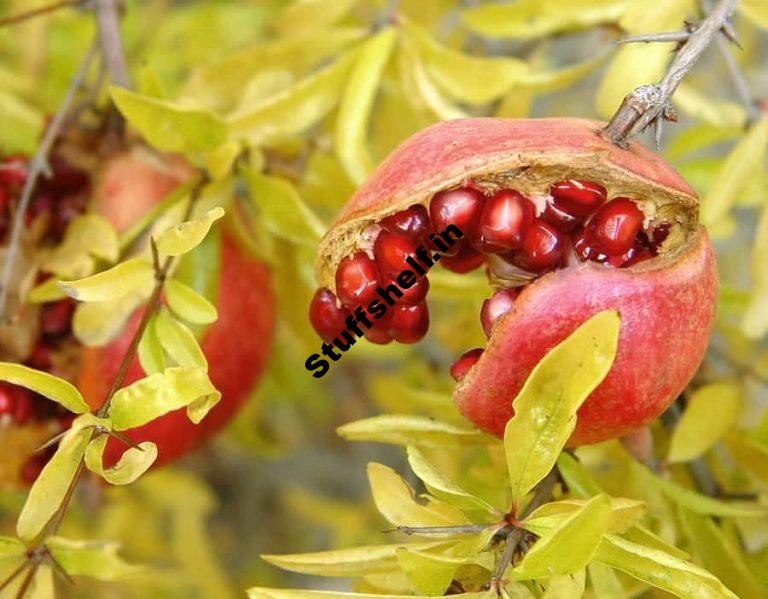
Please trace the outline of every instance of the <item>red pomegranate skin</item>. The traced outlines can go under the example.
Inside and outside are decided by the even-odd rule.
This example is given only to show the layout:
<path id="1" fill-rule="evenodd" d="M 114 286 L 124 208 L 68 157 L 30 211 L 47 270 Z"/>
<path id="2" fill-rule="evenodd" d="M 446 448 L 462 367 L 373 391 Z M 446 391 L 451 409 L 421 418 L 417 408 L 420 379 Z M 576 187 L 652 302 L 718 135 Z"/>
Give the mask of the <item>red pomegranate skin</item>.
<path id="1" fill-rule="evenodd" d="M 622 318 L 617 358 L 605 380 L 596 388 L 579 411 L 577 424 L 569 445 L 588 444 L 622 436 L 656 418 L 689 382 L 704 354 L 714 315 L 717 282 L 714 256 L 705 230 L 694 229 L 683 253 L 626 269 L 613 269 L 589 263 L 545 275 L 525 288 L 511 311 L 498 322 L 483 356 L 456 388 L 452 397 L 460 412 L 479 427 L 500 437 L 513 412 L 511 403 L 534 366 L 552 348 L 596 312 L 612 307 L 618 310 Z M 644 197 L 664 196 L 666 200 L 694 209 L 698 201 L 695 192 L 666 161 L 633 140 L 625 150 L 606 141 L 599 134 L 605 123 L 580 119 L 513 119 L 481 118 L 441 122 L 413 136 L 391 154 L 345 206 L 320 246 L 316 272 L 321 286 L 329 284 L 340 255 L 349 250 L 341 241 L 366 223 L 428 199 L 439 190 L 460 185 L 461 181 L 523 167 L 577 168 L 582 176 L 603 184 L 608 177 Z"/>
<path id="2" fill-rule="evenodd" d="M 222 394 L 221 400 L 198 425 L 188 419 L 185 409 L 177 410 L 145 425 L 126 432 L 127 436 L 138 442 L 149 440 L 158 444 L 158 458 L 155 465 L 162 465 L 183 455 L 211 436 L 230 420 L 250 394 L 261 375 L 268 359 L 275 315 L 275 308 L 268 269 L 264 264 L 241 249 L 233 235 L 224 228 L 221 235 L 221 264 L 217 300 L 218 320 L 208 327 L 200 341 L 201 347 L 208 360 L 210 380 Z M 183 181 L 189 170 L 180 166 L 158 170 L 158 158 L 147 159 L 145 150 L 136 150 L 120 156 L 105 171 L 105 178 L 114 177 L 118 179 L 105 181 L 102 188 L 112 191 L 107 195 L 99 195 L 101 212 L 121 229 L 127 226 Z M 136 311 L 125 330 L 115 341 L 101 348 L 83 348 L 78 384 L 90 406 L 95 409 L 102 404 L 117 373 L 122 359 L 141 318 L 141 311 Z M 123 443 L 110 439 L 104 457 L 105 464 L 112 465 L 126 449 Z M 145 203 L 141 211 L 135 205 L 122 203 L 132 192 L 132 180 L 138 180 Z M 124 384 L 129 384 L 145 376 L 137 359 L 133 359 Z M 130 218 L 121 210 L 121 206 L 129 205 Z"/>

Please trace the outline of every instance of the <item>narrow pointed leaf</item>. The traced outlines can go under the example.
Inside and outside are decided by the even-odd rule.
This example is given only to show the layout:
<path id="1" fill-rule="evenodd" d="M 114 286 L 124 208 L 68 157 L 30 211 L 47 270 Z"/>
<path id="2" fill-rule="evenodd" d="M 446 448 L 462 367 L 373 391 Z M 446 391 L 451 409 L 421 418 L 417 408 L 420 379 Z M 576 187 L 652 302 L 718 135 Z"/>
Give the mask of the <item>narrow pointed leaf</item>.
<path id="1" fill-rule="evenodd" d="M 209 324 L 215 321 L 218 317 L 217 309 L 211 302 L 189 286 L 175 279 L 166 280 L 165 291 L 166 299 L 170 307 L 178 316 L 187 321 L 198 324 Z"/>
<path id="2" fill-rule="evenodd" d="M 18 539 L 14 537 L 0 536 L 0 565 L 8 561 L 15 560 L 24 556 L 26 551 L 26 546 Z"/>
<path id="3" fill-rule="evenodd" d="M 166 367 L 164 351 L 158 337 L 156 325 L 156 316 L 152 316 L 149 320 L 139 343 L 137 352 L 140 364 L 145 373 L 149 375 L 162 372 Z"/>
<path id="4" fill-rule="evenodd" d="M 197 367 L 207 371 L 208 366 L 206 358 L 191 331 L 183 324 L 170 315 L 166 309 L 162 309 L 155 317 L 155 327 L 158 339 L 164 350 L 177 365 L 183 367 Z"/>
<path id="5" fill-rule="evenodd" d="M 86 278 L 70 281 L 59 281 L 57 285 L 69 296 L 80 301 L 93 302 L 119 299 L 131 293 L 152 283 L 154 275 L 153 266 L 141 258 L 132 258 L 109 269 Z"/>
<path id="6" fill-rule="evenodd" d="M 432 447 L 491 444 L 495 442 L 493 438 L 469 428 L 457 426 L 453 424 L 437 421 L 431 418 L 413 415 L 394 415 L 386 414 L 356 421 L 337 427 L 336 432 L 345 439 L 352 441 L 371 441 L 401 445 L 408 445 Z"/>
<path id="7" fill-rule="evenodd" d="M 86 576 L 100 580 L 110 581 L 123 579 L 136 574 L 142 569 L 127 563 L 118 555 L 119 544 L 101 541 L 77 540 L 72 540 L 57 536 L 53 536 L 47 539 L 45 543 L 47 549 L 62 568 L 71 576 Z"/>
<path id="8" fill-rule="evenodd" d="M 181 223 L 164 231 L 156 236 L 155 241 L 159 253 L 168 256 L 177 256 L 189 252 L 201 243 L 209 231 L 214 222 L 224 216 L 224 209 L 218 206 L 211 209 L 202 217 L 198 219 Z"/>
<path id="9" fill-rule="evenodd" d="M 138 445 L 139 449 L 131 447 L 124 452 L 118 462 L 109 468 L 104 468 L 102 459 L 108 438 L 107 434 L 95 439 L 88 445 L 85 456 L 85 463 L 87 468 L 113 485 L 123 485 L 132 483 L 148 470 L 157 458 L 157 446 L 151 442 L 143 442 Z"/>
<path id="10" fill-rule="evenodd" d="M 80 393 L 71 383 L 45 372 L 33 369 L 24 365 L 13 363 L 0 362 L 0 379 L 29 389 L 61 405 L 71 412 L 82 414 L 89 411 L 89 407 Z"/>
<path id="11" fill-rule="evenodd" d="M 397 550 L 397 559 L 401 570 L 405 573 L 417 593 L 426 595 L 443 596 L 450 585 L 456 571 L 462 564 L 462 560 L 456 560 L 453 564 L 449 561 L 438 561 L 431 558 L 429 554 L 412 550 L 406 547 Z"/>

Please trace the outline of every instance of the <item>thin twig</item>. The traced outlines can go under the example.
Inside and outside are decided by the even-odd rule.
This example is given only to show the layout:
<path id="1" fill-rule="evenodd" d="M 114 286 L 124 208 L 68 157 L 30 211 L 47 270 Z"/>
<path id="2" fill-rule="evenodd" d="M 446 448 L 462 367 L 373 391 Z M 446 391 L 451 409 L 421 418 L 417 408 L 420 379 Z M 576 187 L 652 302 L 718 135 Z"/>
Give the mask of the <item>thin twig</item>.
<path id="1" fill-rule="evenodd" d="M 0 27 L 3 27 L 20 23 L 35 17 L 44 15 L 58 10 L 63 8 L 72 7 L 76 7 L 80 5 L 85 4 L 86 0 L 65 0 L 35 8 L 19 14 L 0 18 Z"/>
<path id="2" fill-rule="evenodd" d="M 660 119 L 673 120 L 673 114 L 669 100 L 683 79 L 712 41 L 724 27 L 739 0 L 719 0 L 711 12 L 690 35 L 674 58 L 665 75 L 658 84 L 640 86 L 624 98 L 619 108 L 603 131 L 603 136 L 608 140 L 623 147 L 628 139 L 643 132 L 649 125 Z"/>
<path id="3" fill-rule="evenodd" d="M 62 103 L 58 111 L 52 120 L 32 160 L 14 216 L 9 243 L 0 281 L 0 321 L 8 320 L 7 309 L 7 302 L 10 289 L 10 282 L 24 224 L 24 217 L 40 175 L 45 172 L 51 172 L 48 163 L 48 155 L 60 133 L 76 93 L 83 85 L 93 60 L 96 55 L 97 46 L 94 42 L 86 53 L 77 72 L 73 78 Z"/>
<path id="4" fill-rule="evenodd" d="M 494 526 L 497 526 L 497 522 L 484 524 L 462 525 L 441 527 L 435 526 L 421 527 L 397 526 L 396 528 L 382 531 L 386 533 L 391 532 L 400 532 L 409 536 L 416 534 L 419 535 L 442 534 L 473 534 L 482 532 Z"/>
<path id="5" fill-rule="evenodd" d="M 16 599 L 23 599 L 27 591 L 31 585 L 35 575 L 40 565 L 38 561 L 34 561 L 31 565 L 29 572 L 24 579 L 16 595 Z"/>
<path id="6" fill-rule="evenodd" d="M 26 558 L 7 578 L 0 583 L 0 592 L 1 592 L 8 588 L 17 577 L 27 568 L 31 566 L 31 562 Z"/>
<path id="7" fill-rule="evenodd" d="M 630 36 L 615 41 L 614 44 L 619 45 L 634 43 L 650 43 L 654 42 L 667 43 L 679 43 L 688 41 L 691 34 L 686 31 L 682 31 L 678 32 L 668 32 L 649 34 L 645 34 Z"/>
<path id="8" fill-rule="evenodd" d="M 96 0 L 96 15 L 102 54 L 110 80 L 114 84 L 124 87 L 130 87 L 130 81 L 120 29 L 120 18 L 117 0 Z"/>

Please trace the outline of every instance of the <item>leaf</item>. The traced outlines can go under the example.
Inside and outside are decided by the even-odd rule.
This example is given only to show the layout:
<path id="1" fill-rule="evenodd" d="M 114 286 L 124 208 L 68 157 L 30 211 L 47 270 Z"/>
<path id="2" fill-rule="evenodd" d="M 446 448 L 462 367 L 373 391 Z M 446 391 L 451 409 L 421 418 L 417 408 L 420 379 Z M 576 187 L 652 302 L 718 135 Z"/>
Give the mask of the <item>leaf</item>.
<path id="1" fill-rule="evenodd" d="M 570 492 L 580 497 L 587 498 L 599 494 L 602 490 L 583 465 L 574 456 L 569 453 L 563 452 L 558 458 L 557 463 L 559 471 L 565 482 Z"/>
<path id="2" fill-rule="evenodd" d="M 176 409 L 186 407 L 189 418 L 196 424 L 200 422 L 207 412 L 220 399 L 220 395 L 210 381 L 204 369 L 192 367 L 169 367 L 164 372 L 151 375 L 117 391 L 112 399 L 109 411 L 114 430 L 121 431 L 140 426 Z"/>
<path id="3" fill-rule="evenodd" d="M 475 430 L 438 421 L 427 417 L 411 415 L 393 415 L 388 414 L 363 419 L 340 426 L 336 430 L 337 434 L 349 441 L 369 441 L 402 445 L 410 445 L 432 447 L 489 444 L 495 442 L 490 436 L 480 433 Z"/>
<path id="4" fill-rule="evenodd" d="M 611 511 L 611 504 L 608 496 L 600 494 L 589 500 L 581 507 L 569 515 L 550 534 L 539 539 L 525 556 L 520 564 L 514 567 L 510 573 L 513 580 L 528 580 L 578 572 L 590 562 L 598 547 L 607 529 Z"/>
<path id="5" fill-rule="evenodd" d="M 562 449 L 576 426 L 576 411 L 608 373 L 615 357 L 621 320 L 615 310 L 606 310 L 593 316 L 580 326 L 565 340 L 548 352 L 532 371 L 513 403 L 515 414 L 505 428 L 504 443 L 511 486 L 513 503 L 518 505 L 532 488 L 545 477 L 555 464 Z"/>
<path id="6" fill-rule="evenodd" d="M 127 563 L 118 555 L 119 545 L 111 542 L 84 540 L 72 540 L 57 536 L 52 536 L 45 540 L 45 546 L 61 567 L 71 576 L 86 576 L 100 580 L 111 581 L 124 579 L 140 572 L 141 568 Z"/>
<path id="7" fill-rule="evenodd" d="M 141 258 L 134 258 L 120 263 L 109 269 L 86 278 L 72 281 L 59 281 L 58 285 L 68 296 L 81 301 L 91 302 L 113 300 L 124 297 L 132 292 L 151 284 L 154 276 L 153 266 Z"/>
<path id="8" fill-rule="evenodd" d="M 764 485 L 768 485 L 768 445 L 751 438 L 742 432 L 731 431 L 725 438 L 725 443 L 728 450 L 738 464 Z"/>
<path id="9" fill-rule="evenodd" d="M 120 111 L 129 123 L 140 132 L 145 139 L 157 149 L 167 152 L 187 152 L 210 151 L 220 146 L 225 141 L 227 134 L 227 123 L 213 112 L 205 108 L 141 95 L 113 84 L 110 88 L 111 97 Z"/>
<path id="10" fill-rule="evenodd" d="M 341 592 L 279 589 L 275 589 L 259 587 L 254 587 L 247 590 L 248 599 L 381 599 L 385 598 L 390 599 L 442 599 L 442 597 L 431 597 L 408 595 L 389 595 Z M 490 591 L 482 592 L 463 593 L 450 596 L 454 599 L 494 599 L 496 595 Z"/>
<path id="11" fill-rule="evenodd" d="M 343 549 L 302 554 L 272 555 L 261 555 L 262 559 L 273 565 L 289 571 L 320 576 L 360 576 L 373 572 L 387 571 L 397 568 L 397 562 L 396 551 L 405 544 L 400 544 L 365 546 Z M 442 542 L 410 543 L 406 546 L 416 549 L 427 549 L 446 544 Z"/>
<path id="12" fill-rule="evenodd" d="M 427 459 L 416 446 L 408 446 L 407 451 L 409 465 L 415 474 L 423 481 L 430 493 L 454 506 L 464 509 L 481 510 L 498 515 L 497 510 L 482 499 L 469 493 L 453 482 L 432 464 Z"/>
<path id="13" fill-rule="evenodd" d="M 71 412 L 82 414 L 89 411 L 89 407 L 80 393 L 71 383 L 45 372 L 41 371 L 19 364 L 14 363 L 0 362 L 0 380 L 27 388 L 59 404 Z"/>
<path id="14" fill-rule="evenodd" d="M 48 272 L 54 273 L 62 277 L 70 278 L 87 276 L 93 271 L 94 261 L 91 256 L 113 263 L 119 258 L 119 246 L 117 233 L 110 223 L 104 217 L 94 214 L 78 215 L 68 226 L 64 239 L 51 253 L 44 257 L 41 263 L 41 268 Z"/>
<path id="15" fill-rule="evenodd" d="M 581 599 L 585 590 L 586 576 L 586 570 L 582 569 L 573 574 L 555 576 L 550 578 L 546 584 L 546 592 L 542 595 L 542 599 Z"/>
<path id="16" fill-rule="evenodd" d="M 386 27 L 363 43 L 355 61 L 342 96 L 336 121 L 334 148 L 340 163 L 345 169 L 351 180 L 359 185 L 367 178 L 375 165 L 367 145 L 368 125 L 374 101 L 384 69 L 390 57 L 397 38 L 397 30 L 392 27 Z"/>
<path id="17" fill-rule="evenodd" d="M 681 418 L 672 434 L 667 460 L 671 463 L 689 461 L 705 453 L 724 435 L 734 422 L 740 411 L 742 404 L 743 390 L 739 384 L 733 381 L 720 381 L 697 388 L 691 395 Z"/>
<path id="18" fill-rule="evenodd" d="M 105 345 L 114 339 L 123 331 L 127 321 L 131 318 L 135 310 L 147 300 L 150 293 L 149 289 L 137 289 L 122 297 L 112 300 L 83 303 L 79 304 L 75 309 L 72 326 L 75 335 L 85 346 L 101 346 Z"/>
<path id="19" fill-rule="evenodd" d="M 752 125 L 746 134 L 741 138 L 728 155 L 718 175 L 701 204 L 700 216 L 703 224 L 707 226 L 714 225 L 726 216 L 737 199 L 743 186 L 749 179 L 751 174 L 763 168 L 763 163 L 768 145 L 768 116 L 764 116 L 758 121 Z"/>
<path id="20" fill-rule="evenodd" d="M 241 152 L 240 144 L 233 142 L 225 142 L 215 149 L 205 154 L 203 158 L 208 172 L 213 181 L 218 181 L 228 176 L 232 170 L 233 164 Z"/>
<path id="21" fill-rule="evenodd" d="M 596 24 L 617 21 L 626 8 L 628 2 L 619 0 L 518 0 L 514 3 L 480 5 L 461 11 L 461 17 L 466 26 L 475 33 L 492 38 L 506 38 L 533 39 L 564 31 L 589 27 Z"/>
<path id="22" fill-rule="evenodd" d="M 175 279 L 170 279 L 166 281 L 165 290 L 165 294 L 169 307 L 180 317 L 189 322 L 201 324 L 209 324 L 217 320 L 218 316 L 216 307 L 204 297 L 187 285 Z"/>
<path id="23" fill-rule="evenodd" d="M 740 105 L 734 102 L 718 100 L 697 90 L 690 84 L 682 82 L 675 92 L 674 99 L 676 107 L 693 118 L 719 128 L 727 129 L 734 128 L 742 128 L 746 122 L 747 115 L 745 109 Z"/>
<path id="24" fill-rule="evenodd" d="M 57 278 L 50 278 L 32 288 L 28 293 L 25 300 L 30 303 L 42 303 L 56 301 L 67 297 L 65 293 L 59 288 Z"/>
<path id="25" fill-rule="evenodd" d="M 552 528 L 559 525 L 566 516 L 586 505 L 587 500 L 567 499 L 547 503 L 539 507 L 525 519 L 524 524 L 525 528 L 540 536 L 550 533 Z M 608 527 L 608 532 L 615 533 L 625 533 L 646 511 L 646 502 L 625 498 L 612 497 L 610 503 L 611 509 Z"/>
<path id="26" fill-rule="evenodd" d="M 247 110 L 234 113 L 227 119 L 231 129 L 238 138 L 253 146 L 266 145 L 304 131 L 322 119 L 337 104 L 354 57 L 354 53 L 348 52 L 333 63 L 316 73 L 299 81 L 287 89 L 251 107 Z"/>
<path id="27" fill-rule="evenodd" d="M 416 502 L 412 490 L 395 471 L 381 464 L 369 463 L 367 471 L 374 501 L 379 512 L 391 523 L 396 526 L 410 526 L 414 527 L 435 526 L 448 526 L 468 523 L 466 517 L 457 509 L 449 505 L 434 501 L 430 501 L 424 506 Z"/>
<path id="28" fill-rule="evenodd" d="M 595 556 L 595 561 L 614 568 L 651 585 L 665 590 L 680 598 L 689 599 L 716 599 L 731 598 L 738 598 L 714 576 L 702 568 L 661 551 L 633 543 L 615 535 L 606 535 Z"/>
<path id="29" fill-rule="evenodd" d="M 606 51 L 592 58 L 579 63 L 556 69 L 545 69 L 539 70 L 532 67 L 521 83 L 524 88 L 531 91 L 552 92 L 571 85 L 583 79 L 605 62 L 609 55 Z M 520 93 L 517 89 L 510 93 Z"/>
<path id="30" fill-rule="evenodd" d="M 627 597 L 627 593 L 624 589 L 622 584 L 613 569 L 598 562 L 594 561 L 588 565 L 588 569 L 591 586 L 596 599 L 623 599 Z"/>
<path id="31" fill-rule="evenodd" d="M 413 586 L 418 594 L 443 596 L 453 580 L 455 572 L 462 564 L 464 560 L 444 561 L 436 560 L 427 553 L 412 550 L 408 548 L 397 549 L 397 559 L 401 569 Z"/>
<path id="32" fill-rule="evenodd" d="M 241 174 L 245 177 L 248 187 L 250 197 L 258 208 L 260 215 L 268 231 L 277 236 L 294 243 L 315 246 L 324 233 L 325 228 L 319 219 L 303 201 L 292 184 L 285 179 L 264 175 L 248 170 L 243 170 Z"/>
<path id="33" fill-rule="evenodd" d="M 727 518 L 746 518 L 763 517 L 768 513 L 768 509 L 757 504 L 744 502 L 728 502 L 712 498 L 683 487 L 672 481 L 662 479 L 644 467 L 636 465 L 645 475 L 666 497 L 676 504 L 696 514 L 716 516 Z"/>
<path id="34" fill-rule="evenodd" d="M 162 346 L 158 337 L 156 325 L 156 316 L 152 316 L 148 322 L 141 338 L 137 349 L 137 353 L 141 366 L 145 373 L 149 375 L 162 372 L 166 366 L 165 358 Z"/>
<path id="35" fill-rule="evenodd" d="M 741 12 L 756 25 L 764 29 L 768 29 L 768 4 L 766 4 L 765 0 L 742 0 L 738 5 L 738 10 Z"/>
<path id="36" fill-rule="evenodd" d="M 293 0 L 275 19 L 271 25 L 282 35 L 288 36 L 329 27 L 346 15 L 359 0 Z"/>
<path id="37" fill-rule="evenodd" d="M 4 536 L 0 536 L 0 566 L 5 562 L 19 558 L 24 557 L 26 550 L 26 546 L 21 541 L 14 537 Z"/>
<path id="38" fill-rule="evenodd" d="M 104 469 L 102 461 L 103 455 L 108 439 L 108 435 L 103 435 L 91 441 L 86 450 L 85 457 L 85 463 L 87 468 L 111 484 L 116 485 L 126 485 L 135 481 L 150 468 L 157 458 L 157 447 L 154 443 L 147 441 L 138 444 L 138 448 L 130 447 L 123 453 L 118 462 L 109 468 Z"/>
<path id="39" fill-rule="evenodd" d="M 466 112 L 450 102 L 434 84 L 427 74 L 423 63 L 414 48 L 414 44 L 405 38 L 402 44 L 400 59 L 401 74 L 404 80 L 404 85 L 411 84 L 414 91 L 412 95 L 412 102 L 417 98 L 439 118 L 443 120 L 465 118 L 469 116 Z"/>
<path id="40" fill-rule="evenodd" d="M 429 31 L 409 21 L 405 21 L 403 28 L 408 37 L 418 49 L 428 74 L 443 90 L 456 100 L 475 105 L 482 105 L 501 97 L 514 85 L 523 81 L 528 72 L 528 65 L 524 61 L 514 58 L 472 56 L 442 45 L 433 38 Z"/>
<path id="41" fill-rule="evenodd" d="M 191 331 L 183 324 L 171 316 L 167 310 L 163 307 L 155 317 L 155 327 L 158 339 L 162 347 L 178 366 L 187 367 L 197 367 L 207 372 L 208 366 L 206 358 Z"/>
<path id="42" fill-rule="evenodd" d="M 768 277 L 765 270 L 765 264 L 768 259 L 768 204 L 761 210 L 751 254 L 751 276 L 753 287 L 748 307 L 743 315 L 741 329 L 749 339 L 758 339 L 768 332 Z M 768 190 L 764 190 L 764 195 L 768 197 Z"/>
<path id="43" fill-rule="evenodd" d="M 168 256 L 176 256 L 187 253 L 199 245 L 208 233 L 213 223 L 224 216 L 224 209 L 218 206 L 211 209 L 201 218 L 181 223 L 162 232 L 155 237 L 155 243 L 159 253 Z"/>

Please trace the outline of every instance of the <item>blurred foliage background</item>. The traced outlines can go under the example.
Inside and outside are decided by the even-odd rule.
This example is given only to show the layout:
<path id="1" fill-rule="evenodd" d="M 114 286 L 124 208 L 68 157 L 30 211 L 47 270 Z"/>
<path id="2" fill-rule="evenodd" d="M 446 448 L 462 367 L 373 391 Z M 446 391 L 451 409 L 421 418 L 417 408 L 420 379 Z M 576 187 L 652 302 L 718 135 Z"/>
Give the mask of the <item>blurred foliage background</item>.
<path id="1" fill-rule="evenodd" d="M 372 167 L 403 139 L 432 122 L 469 115 L 610 117 L 629 90 L 660 79 L 672 54 L 670 44 L 613 45 L 623 36 L 681 29 L 683 21 L 700 18 L 695 0 L 548 0 L 501 2 L 442 0 L 256 0 L 224 1 L 128 0 L 124 6 L 123 35 L 136 91 L 177 107 L 194 107 L 225 120 L 235 141 L 248 149 L 250 164 L 261 173 L 258 252 L 272 264 L 279 318 L 270 367 L 254 397 L 226 433 L 179 464 L 152 473 L 126 489 L 87 485 L 61 531 L 68 537 L 114 539 L 128 560 L 152 566 L 146 574 L 129 581 L 96 584 L 85 580 L 63 592 L 71 597 L 230 597 L 252 585 L 345 588 L 345 581 L 307 578 L 277 570 L 260 559 L 262 553 L 298 552 L 380 543 L 386 523 L 375 513 L 365 477 L 365 464 L 372 460 L 389 464 L 416 486 L 401 450 L 386 444 L 345 442 L 334 431 L 341 424 L 381 413 L 419 414 L 462 425 L 450 401 L 451 382 L 447 369 L 453 356 L 484 341 L 477 313 L 489 290 L 481 273 L 460 277 L 444 271 L 431 274 L 432 327 L 426 341 L 414 346 L 375 346 L 362 342 L 322 380 L 313 379 L 302 362 L 319 345 L 305 314 L 314 286 L 314 253 L 322 231 Z M 768 352 L 763 339 L 768 329 L 768 178 L 765 167 L 768 126 L 766 112 L 742 104 L 721 53 L 713 45 L 673 97 L 681 122 L 667 128 L 661 150 L 703 197 L 702 217 L 716 241 L 721 279 L 718 321 L 711 349 L 689 393 L 689 403 L 727 396 L 720 409 L 699 409 L 686 418 L 687 438 L 678 438 L 673 461 L 703 460 L 715 474 L 718 493 L 759 495 L 765 503 L 768 486 Z M 93 17 L 78 7 L 0 29 L 0 147 L 3 153 L 34 152 L 46 115 L 54 113 L 94 33 Z M 617 442 L 581 449 L 579 455 L 607 489 L 650 502 L 648 522 L 666 540 L 683 546 L 742 596 L 758 596 L 768 583 L 768 519 L 712 521 L 716 532 L 702 540 L 676 515 L 674 502 L 646 484 Z M 768 96 L 768 2 L 743 0 L 734 21 L 743 49 L 730 49 L 756 100 Z M 0 534 L 11 530 L 24 494 L 0 492 Z M 440 466 L 450 473 L 481 466 L 471 454 L 455 448 L 441 453 Z M 0 1 L 0 16 L 30 9 L 28 0 Z M 660 423 L 654 430 L 662 457 L 670 443 L 670 433 Z M 680 481 L 692 485 L 689 473 L 681 468 Z"/>

